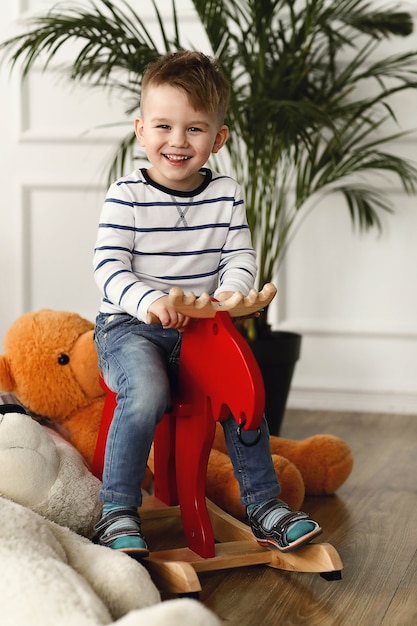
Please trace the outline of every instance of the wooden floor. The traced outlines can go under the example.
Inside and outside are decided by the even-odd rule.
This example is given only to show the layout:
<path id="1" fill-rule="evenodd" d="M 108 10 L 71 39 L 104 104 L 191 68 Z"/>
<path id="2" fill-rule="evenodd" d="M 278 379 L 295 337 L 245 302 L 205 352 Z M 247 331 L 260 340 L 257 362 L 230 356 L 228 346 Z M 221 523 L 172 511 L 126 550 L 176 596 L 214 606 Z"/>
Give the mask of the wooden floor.
<path id="1" fill-rule="evenodd" d="M 331 543 L 338 551 L 344 566 L 341 580 L 328 582 L 317 574 L 284 572 L 263 566 L 254 566 L 201 574 L 202 591 L 199 600 L 216 613 L 226 626 L 297 626 L 417 626 L 417 416 L 297 411 L 288 411 L 281 432 L 282 436 L 299 439 L 318 433 L 330 433 L 344 438 L 352 448 L 355 462 L 352 474 L 335 496 L 306 498 L 303 508 L 319 521 L 324 531 L 319 540 Z M 179 528 L 144 529 L 152 549 L 161 549 L 181 540 Z"/>

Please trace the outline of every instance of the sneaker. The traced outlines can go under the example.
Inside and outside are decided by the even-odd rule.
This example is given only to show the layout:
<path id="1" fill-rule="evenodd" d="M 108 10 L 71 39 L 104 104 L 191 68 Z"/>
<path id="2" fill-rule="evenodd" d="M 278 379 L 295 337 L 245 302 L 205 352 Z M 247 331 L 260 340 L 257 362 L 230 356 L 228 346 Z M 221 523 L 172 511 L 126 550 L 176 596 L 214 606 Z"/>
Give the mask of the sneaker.
<path id="1" fill-rule="evenodd" d="M 307 543 L 320 534 L 322 530 L 318 523 L 313 520 L 305 513 L 300 511 L 292 512 L 287 504 L 277 498 L 273 498 L 258 505 L 248 505 L 247 510 L 248 520 L 252 531 L 258 542 L 262 546 L 276 548 L 282 552 L 288 552 L 297 548 Z"/>
<path id="2" fill-rule="evenodd" d="M 98 523 L 94 527 L 96 534 L 93 540 L 96 543 L 125 553 L 134 558 L 139 559 L 149 556 L 149 550 L 146 542 L 141 532 L 141 521 L 135 508 L 118 508 L 105 514 Z"/>

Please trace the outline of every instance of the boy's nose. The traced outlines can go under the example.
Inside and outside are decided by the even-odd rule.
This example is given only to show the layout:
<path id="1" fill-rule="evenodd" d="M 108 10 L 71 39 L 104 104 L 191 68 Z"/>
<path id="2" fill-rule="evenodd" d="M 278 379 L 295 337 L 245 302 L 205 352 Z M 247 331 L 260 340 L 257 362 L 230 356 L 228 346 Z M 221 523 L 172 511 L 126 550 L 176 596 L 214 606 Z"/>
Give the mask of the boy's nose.
<path id="1" fill-rule="evenodd" d="M 187 139 L 186 134 L 184 131 L 180 130 L 174 130 L 170 135 L 169 142 L 170 146 L 175 147 L 182 147 L 186 145 L 187 143 Z"/>

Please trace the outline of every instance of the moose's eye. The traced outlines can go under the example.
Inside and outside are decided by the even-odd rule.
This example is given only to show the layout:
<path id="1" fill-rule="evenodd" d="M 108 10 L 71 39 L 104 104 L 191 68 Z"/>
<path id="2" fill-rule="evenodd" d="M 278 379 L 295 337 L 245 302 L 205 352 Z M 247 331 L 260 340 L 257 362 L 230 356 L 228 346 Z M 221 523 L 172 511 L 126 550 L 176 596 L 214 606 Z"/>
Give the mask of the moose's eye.
<path id="1" fill-rule="evenodd" d="M 61 353 L 58 357 L 58 363 L 61 365 L 67 365 L 70 361 L 70 356 L 65 353 Z"/>

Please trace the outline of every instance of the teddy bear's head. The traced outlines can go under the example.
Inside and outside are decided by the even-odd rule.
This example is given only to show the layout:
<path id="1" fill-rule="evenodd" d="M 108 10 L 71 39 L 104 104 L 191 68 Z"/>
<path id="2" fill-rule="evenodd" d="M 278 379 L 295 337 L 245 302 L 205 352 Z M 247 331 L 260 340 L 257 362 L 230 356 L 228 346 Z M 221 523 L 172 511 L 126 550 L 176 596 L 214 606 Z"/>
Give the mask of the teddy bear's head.
<path id="1" fill-rule="evenodd" d="M 93 338 L 94 324 L 75 313 L 43 309 L 38 311 L 25 314 L 18 318 L 7 332 L 4 341 L 4 354 L 0 356 L 0 390 L 12 393 L 30 414 L 49 419 L 57 427 L 63 428 L 73 444 L 90 465 L 93 459 L 104 402 L 104 392 L 99 383 L 98 358 Z"/>
<path id="2" fill-rule="evenodd" d="M 25 314 L 18 318 L 9 329 L 4 340 L 4 354 L 0 356 L 0 389 L 14 393 L 22 404 L 29 408 L 31 412 L 47 417 L 62 424 L 71 412 L 88 405 L 104 393 L 99 384 L 97 358 L 93 337 L 93 324 L 75 313 L 63 312 L 43 309 L 38 311 Z"/>
<path id="3" fill-rule="evenodd" d="M 39 424 L 18 407 L 0 405 L 0 495 L 26 507 L 61 525 L 66 526 L 78 533 L 88 536 L 92 533 L 92 528 L 99 516 L 101 507 L 98 498 L 100 481 L 92 475 L 78 451 L 56 432 Z"/>

